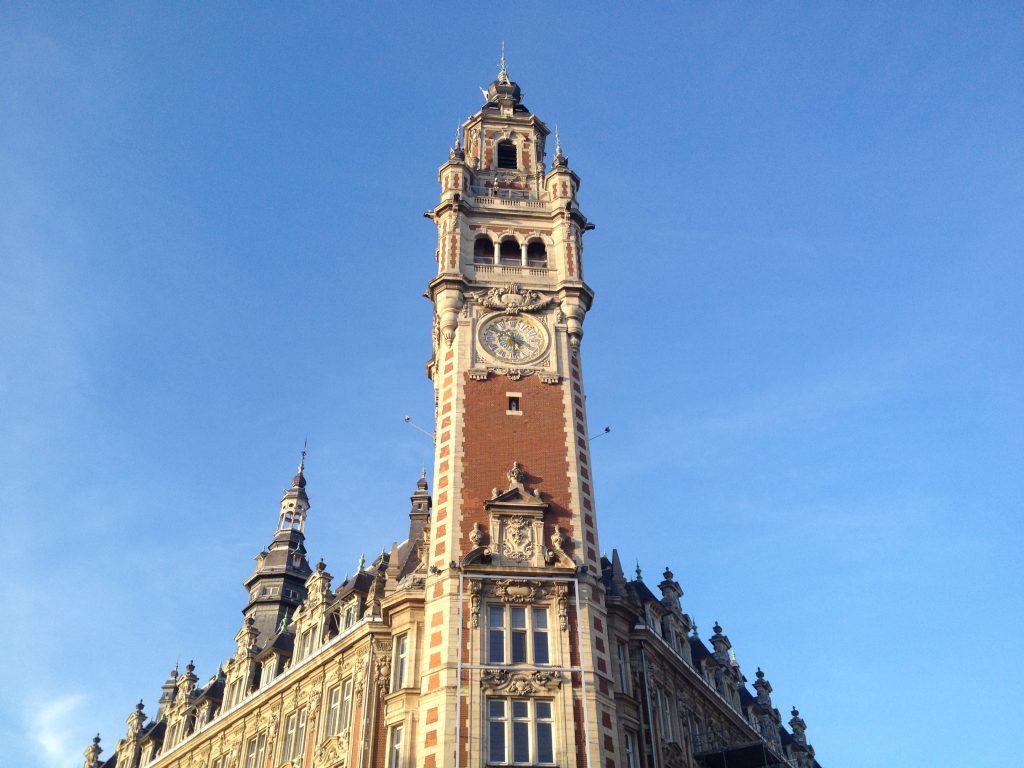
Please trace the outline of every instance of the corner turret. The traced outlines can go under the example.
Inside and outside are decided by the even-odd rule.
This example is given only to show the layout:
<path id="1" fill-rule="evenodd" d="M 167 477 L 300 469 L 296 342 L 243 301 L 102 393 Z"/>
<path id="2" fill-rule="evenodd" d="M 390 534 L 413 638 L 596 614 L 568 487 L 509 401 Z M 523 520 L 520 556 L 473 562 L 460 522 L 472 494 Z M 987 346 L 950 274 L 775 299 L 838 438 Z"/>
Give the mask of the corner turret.
<path id="1" fill-rule="evenodd" d="M 253 573 L 243 584 L 249 591 L 249 601 L 243 612 L 246 618 L 253 618 L 260 637 L 267 639 L 273 637 L 283 617 L 297 608 L 306 598 L 306 581 L 312 572 L 307 559 L 304 530 L 309 505 L 303 467 L 307 451 L 303 449 L 297 472 L 281 500 L 278 526 L 270 546 L 256 557 L 256 567 Z"/>

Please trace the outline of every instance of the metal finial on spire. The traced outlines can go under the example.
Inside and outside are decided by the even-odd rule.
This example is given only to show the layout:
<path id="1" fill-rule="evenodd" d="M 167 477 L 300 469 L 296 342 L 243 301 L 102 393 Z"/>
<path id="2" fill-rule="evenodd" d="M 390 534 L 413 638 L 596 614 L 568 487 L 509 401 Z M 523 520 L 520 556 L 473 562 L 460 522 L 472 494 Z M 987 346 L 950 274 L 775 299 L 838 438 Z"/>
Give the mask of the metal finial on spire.
<path id="1" fill-rule="evenodd" d="M 462 127 L 461 122 L 457 124 L 455 135 L 454 149 L 459 150 L 461 147 L 461 131 Z"/>
<path id="2" fill-rule="evenodd" d="M 638 559 L 636 562 L 636 566 L 635 570 L 636 576 L 637 581 L 643 581 L 641 569 Z"/>
<path id="3" fill-rule="evenodd" d="M 365 554 L 361 554 L 358 563 L 357 569 L 357 573 L 364 571 L 365 561 Z"/>
<path id="4" fill-rule="evenodd" d="M 505 42 L 502 40 L 502 48 L 499 71 L 498 82 L 502 84 L 509 84 L 510 80 L 508 75 L 506 63 L 505 48 Z"/>
<path id="5" fill-rule="evenodd" d="M 560 142 L 560 138 L 557 123 L 555 129 L 556 138 L 556 142 L 555 153 L 556 157 L 562 155 L 562 151 Z"/>
<path id="6" fill-rule="evenodd" d="M 308 441 L 308 433 L 304 439 L 304 443 L 300 458 L 300 462 L 298 468 L 299 474 L 302 474 L 304 470 L 304 461 L 306 457 L 307 453 Z"/>

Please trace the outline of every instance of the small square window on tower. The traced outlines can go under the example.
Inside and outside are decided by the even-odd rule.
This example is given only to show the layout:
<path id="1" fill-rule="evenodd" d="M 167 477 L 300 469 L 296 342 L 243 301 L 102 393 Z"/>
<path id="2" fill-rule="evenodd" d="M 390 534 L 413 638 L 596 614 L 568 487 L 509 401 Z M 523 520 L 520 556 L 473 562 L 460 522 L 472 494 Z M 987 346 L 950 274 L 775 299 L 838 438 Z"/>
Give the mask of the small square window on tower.
<path id="1" fill-rule="evenodd" d="M 522 415 L 521 401 L 522 397 L 521 393 L 515 392 L 506 392 L 507 400 L 507 406 L 506 415 Z"/>

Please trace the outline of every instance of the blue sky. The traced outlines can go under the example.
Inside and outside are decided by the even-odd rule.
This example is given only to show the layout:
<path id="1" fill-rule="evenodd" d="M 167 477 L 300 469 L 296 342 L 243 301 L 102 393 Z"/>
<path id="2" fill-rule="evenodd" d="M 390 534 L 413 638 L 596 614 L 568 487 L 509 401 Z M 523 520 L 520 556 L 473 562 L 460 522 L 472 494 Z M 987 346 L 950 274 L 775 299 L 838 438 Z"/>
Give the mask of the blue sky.
<path id="1" fill-rule="evenodd" d="M 0 507 L 3 511 L 0 725 L 7 763 L 40 768 L 74 765 L 96 729 L 110 752 L 139 696 L 154 710 L 160 684 L 174 663 L 194 658 L 204 680 L 232 650 L 253 557 L 270 539 L 280 496 L 309 433 L 310 553 L 340 578 L 401 535 L 418 470 L 432 458 L 429 440 L 403 423 L 405 413 L 429 428 L 433 393 L 423 371 L 430 344 L 430 306 L 420 295 L 433 270 L 434 231 L 425 219 L 457 122 L 476 110 L 506 39 L 511 73 L 533 111 L 560 130 L 564 149 L 583 180 L 582 208 L 599 227 L 587 237 L 585 275 L 598 294 L 583 346 L 591 429 L 613 428 L 593 446 L 601 544 L 655 580 L 667 564 L 685 589 L 684 605 L 703 629 L 721 621 L 746 672 L 765 668 L 780 707 L 799 706 L 824 766 L 1011 764 L 1019 761 L 1013 698 L 1024 688 L 1023 438 L 1024 14 L 1017 3 L 844 4 L 328 5 L 0 3 Z"/>

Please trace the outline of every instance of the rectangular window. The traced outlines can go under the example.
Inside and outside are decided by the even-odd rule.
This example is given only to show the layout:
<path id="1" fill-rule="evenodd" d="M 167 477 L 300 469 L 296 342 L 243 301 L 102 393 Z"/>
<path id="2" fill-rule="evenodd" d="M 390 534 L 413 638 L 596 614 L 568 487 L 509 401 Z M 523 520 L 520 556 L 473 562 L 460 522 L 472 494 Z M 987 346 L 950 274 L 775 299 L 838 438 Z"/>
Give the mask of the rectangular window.
<path id="1" fill-rule="evenodd" d="M 402 752 L 404 732 L 404 727 L 400 725 L 392 727 L 389 739 L 388 762 L 387 764 L 388 768 L 402 768 Z"/>
<path id="2" fill-rule="evenodd" d="M 549 664 L 548 637 L 547 610 L 536 608 L 532 610 L 533 627 L 533 648 L 534 654 L 533 661 L 537 664 Z"/>
<path id="3" fill-rule="evenodd" d="M 488 727 L 488 743 L 487 747 L 488 763 L 506 765 L 554 765 L 553 728 L 553 707 L 550 701 L 518 699 L 488 698 L 487 703 Z"/>
<path id="4" fill-rule="evenodd" d="M 227 755 L 221 756 L 213 760 L 211 764 L 211 768 L 226 768 L 226 763 Z"/>
<path id="5" fill-rule="evenodd" d="M 666 741 L 674 741 L 670 699 L 668 695 L 662 691 L 659 691 L 658 696 L 660 716 L 661 736 Z"/>
<path id="6" fill-rule="evenodd" d="M 395 642 L 393 665 L 393 673 L 391 690 L 395 691 L 405 686 L 406 672 L 408 653 L 408 635 L 406 634 L 397 638 Z"/>
<path id="7" fill-rule="evenodd" d="M 349 678 L 342 684 L 342 690 L 341 707 L 338 728 L 339 733 L 349 728 L 352 707 L 353 689 L 353 679 Z"/>
<path id="8" fill-rule="evenodd" d="M 307 717 L 307 711 L 303 708 L 290 714 L 286 719 L 284 731 L 284 737 L 281 756 L 282 761 L 294 760 L 300 757 L 304 752 Z"/>
<path id="9" fill-rule="evenodd" d="M 550 664 L 548 613 L 546 608 L 530 608 L 512 605 L 514 606 L 488 606 L 487 662 L 493 664 L 516 663 Z"/>
<path id="10" fill-rule="evenodd" d="M 244 768 L 263 768 L 265 757 L 266 737 L 265 733 L 251 738 L 248 742 L 246 747 Z"/>
<path id="11" fill-rule="evenodd" d="M 505 716 L 505 699 L 489 699 L 488 704 L 489 733 L 488 746 L 488 760 L 492 763 L 506 763 L 505 731 L 506 727 Z"/>
<path id="12" fill-rule="evenodd" d="M 339 731 L 341 696 L 342 690 L 342 686 L 335 686 L 328 691 L 327 701 L 328 701 L 326 714 L 324 736 L 336 735 Z"/>
<path id="13" fill-rule="evenodd" d="M 275 654 L 262 664 L 261 686 L 265 686 L 274 679 L 277 663 L 278 656 Z"/>
<path id="14" fill-rule="evenodd" d="M 525 663 L 527 659 L 527 644 L 526 607 L 513 606 L 509 608 L 510 618 L 511 640 L 511 650 L 510 657 L 512 663 Z"/>
<path id="15" fill-rule="evenodd" d="M 504 651 L 505 643 L 505 611 L 504 607 L 492 606 L 488 608 L 488 663 L 505 663 Z"/>
<path id="16" fill-rule="evenodd" d="M 631 731 L 625 731 L 624 736 L 624 741 L 626 764 L 626 768 L 637 768 L 636 743 L 635 737 Z"/>
<path id="17" fill-rule="evenodd" d="M 619 670 L 619 683 L 620 691 L 627 694 L 631 694 L 631 683 L 629 670 L 627 645 L 623 642 L 617 643 L 617 658 Z"/>
<path id="18" fill-rule="evenodd" d="M 538 763 L 554 763 L 553 744 L 553 728 L 552 703 L 548 701 L 538 701 L 534 703 L 535 711 L 536 737 L 536 758 Z"/>
<path id="19" fill-rule="evenodd" d="M 301 637 L 301 640 L 299 657 L 304 658 L 309 655 L 312 650 L 313 634 L 313 630 L 309 629 L 304 632 Z"/>
<path id="20" fill-rule="evenodd" d="M 290 759 L 295 760 L 303 756 L 305 750 L 307 718 L 307 710 L 304 708 L 299 711 L 298 721 L 293 749 Z"/>
<path id="21" fill-rule="evenodd" d="M 293 712 L 285 719 L 284 736 L 281 756 L 282 762 L 291 758 L 295 740 L 295 733 L 297 722 L 297 712 Z"/>

